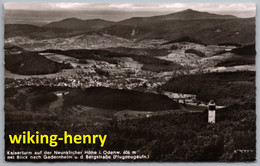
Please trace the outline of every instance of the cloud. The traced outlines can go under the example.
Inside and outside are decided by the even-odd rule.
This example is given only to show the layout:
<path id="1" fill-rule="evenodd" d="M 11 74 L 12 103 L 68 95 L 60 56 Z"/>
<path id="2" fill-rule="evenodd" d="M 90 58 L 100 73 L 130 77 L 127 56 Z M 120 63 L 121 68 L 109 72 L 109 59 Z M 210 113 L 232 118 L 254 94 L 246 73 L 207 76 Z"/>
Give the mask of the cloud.
<path id="1" fill-rule="evenodd" d="M 5 3 L 5 9 L 20 10 L 98 10 L 96 9 L 103 10 L 115 10 L 138 11 L 170 11 L 174 12 L 183 10 L 188 9 L 192 9 L 200 11 L 214 12 L 230 11 L 230 14 L 235 11 L 237 14 L 238 11 L 245 12 L 249 11 L 250 15 L 255 12 L 256 8 L 255 4 L 251 3 L 221 3 L 217 4 L 211 3 Z"/>
<path id="2" fill-rule="evenodd" d="M 172 4 L 158 4 L 158 8 L 171 9 L 173 9 L 178 8 L 176 9 L 182 8 L 186 8 L 189 6 L 187 4 L 179 3 L 176 3 Z"/>
<path id="3" fill-rule="evenodd" d="M 79 8 L 83 6 L 81 5 L 89 5 L 85 3 L 84 4 L 78 3 L 56 3 L 56 4 L 51 4 L 51 7 L 53 5 L 54 9 L 56 6 L 57 8 L 66 9 L 70 9 Z"/>

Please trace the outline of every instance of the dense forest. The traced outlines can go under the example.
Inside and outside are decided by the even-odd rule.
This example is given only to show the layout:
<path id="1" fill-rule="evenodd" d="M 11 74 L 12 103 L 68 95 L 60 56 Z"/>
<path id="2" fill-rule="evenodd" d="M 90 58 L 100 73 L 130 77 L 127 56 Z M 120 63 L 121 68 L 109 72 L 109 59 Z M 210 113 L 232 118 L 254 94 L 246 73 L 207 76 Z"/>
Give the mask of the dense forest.
<path id="1" fill-rule="evenodd" d="M 129 109 L 132 110 L 152 111 L 163 110 L 173 110 L 179 108 L 178 104 L 167 97 L 163 95 L 161 95 L 150 93 L 139 92 L 137 91 L 113 89 L 102 87 L 93 87 L 85 90 L 74 90 L 69 92 L 71 93 L 65 96 L 65 105 L 68 106 L 85 105 L 99 108 L 119 110 Z"/>
<path id="2" fill-rule="evenodd" d="M 236 56 L 234 57 L 228 58 L 222 62 L 218 63 L 216 66 L 225 66 L 225 67 L 241 65 L 251 65 L 255 64 L 256 54 L 255 45 L 248 45 L 240 47 L 231 50 L 231 54 L 232 53 Z"/>
<path id="3" fill-rule="evenodd" d="M 229 58 L 226 60 L 217 64 L 216 67 L 224 66 L 227 67 L 235 66 L 240 65 L 254 65 L 255 63 L 255 57 L 232 57 L 234 58 Z"/>
<path id="4" fill-rule="evenodd" d="M 67 131 L 71 134 L 107 134 L 108 136 L 105 146 L 101 148 L 97 146 L 83 145 L 64 145 L 60 142 L 57 149 L 62 150 L 128 150 L 134 150 L 141 154 L 149 154 L 151 161 L 242 161 L 255 161 L 256 125 L 255 111 L 241 106 L 226 109 L 217 111 L 217 123 L 214 125 L 207 123 L 207 112 L 201 113 L 181 113 L 153 116 L 149 118 L 136 119 L 120 121 L 111 120 L 93 123 L 94 122 L 82 122 L 78 121 L 77 117 L 72 117 L 68 109 L 64 109 L 62 115 L 44 114 L 40 116 L 36 116 L 30 121 L 25 120 L 23 115 L 16 119 L 6 113 L 8 121 L 12 120 L 12 123 L 6 123 L 6 136 L 9 134 L 19 134 L 23 131 L 39 131 L 46 134 L 57 134 L 62 135 L 63 131 Z M 6 137 L 6 149 L 11 150 L 35 150 L 39 149 L 44 150 L 54 150 L 47 145 L 11 145 Z"/>
<path id="5" fill-rule="evenodd" d="M 205 57 L 205 54 L 203 52 L 193 49 L 189 49 L 185 50 L 185 53 L 191 53 L 196 55 L 200 57 Z"/>
<path id="6" fill-rule="evenodd" d="M 68 69 L 73 67 L 69 64 L 61 63 L 54 62 L 39 54 L 35 52 L 23 52 L 19 54 L 6 54 L 5 61 L 5 68 L 13 73 L 15 73 L 23 75 L 35 75 L 48 74 L 55 73 L 61 70 L 62 69 Z"/>
<path id="7" fill-rule="evenodd" d="M 132 58 L 134 60 L 143 64 L 143 65 L 142 69 L 156 72 L 165 71 L 171 71 L 174 69 L 182 69 L 183 67 L 179 64 L 169 61 L 157 58 L 155 56 L 160 54 L 156 54 L 156 51 L 153 56 L 151 55 L 139 55 L 138 50 L 134 50 L 132 49 L 127 54 L 125 49 L 123 48 L 122 48 L 118 51 L 110 51 L 114 49 L 109 50 L 89 50 L 85 49 L 73 50 L 68 50 L 64 51 L 60 50 L 47 50 L 42 52 L 44 52 L 61 54 L 64 55 L 79 59 L 90 59 L 98 61 L 105 61 L 109 63 L 116 64 L 118 64 L 118 60 L 114 58 L 128 57 Z M 149 54 L 151 53 L 145 50 L 142 50 L 143 53 Z M 163 50 L 162 54 L 164 55 L 166 52 L 166 50 Z M 138 54 L 129 54 L 132 52 L 136 53 Z"/>
<path id="8" fill-rule="evenodd" d="M 165 43 L 163 43 L 163 45 L 166 44 L 174 43 L 185 42 L 198 43 L 199 44 L 206 45 L 206 44 L 199 40 L 191 37 L 189 36 L 184 36 L 182 37 L 175 39 L 177 40 L 172 40 Z"/>
<path id="9" fill-rule="evenodd" d="M 161 90 L 173 92 L 178 93 L 182 93 L 193 94 L 197 95 L 197 99 L 203 101 L 208 102 L 213 99 L 220 105 L 228 105 L 248 103 L 255 104 L 255 72 L 247 72 L 233 72 L 215 73 L 211 73 L 190 75 L 186 75 L 174 77 L 161 87 L 160 88 Z"/>
<path id="10" fill-rule="evenodd" d="M 116 162 L 120 161 L 187 162 L 239 162 L 252 162 L 256 160 L 256 83 L 255 60 L 256 53 L 255 46 L 255 17 L 245 18 L 229 15 L 238 13 L 225 11 L 227 15 L 222 15 L 189 9 L 181 11 L 183 5 L 177 5 L 180 11 L 166 14 L 166 10 L 158 10 L 165 8 L 175 8 L 176 5 L 158 4 L 131 4 L 123 5 L 123 11 L 117 10 L 118 4 L 89 4 L 94 8 L 99 9 L 84 12 L 82 6 L 68 4 L 36 5 L 40 10 L 29 10 L 28 5 L 25 10 L 15 10 L 15 4 L 10 8 L 6 5 L 5 44 L 5 94 L 4 98 L 5 122 L 5 155 L 7 161 L 17 161 L 14 156 L 8 156 L 9 151 L 20 152 L 53 151 L 85 151 L 97 151 L 97 155 L 102 155 L 101 151 L 124 151 L 135 151 L 137 155 L 144 155 L 149 156 L 148 160 L 117 159 L 108 161 Z M 84 143 L 76 141 L 79 135 L 94 135 L 93 139 L 89 140 Z M 255 13 L 255 8 L 253 4 L 244 6 L 240 4 L 238 8 L 246 8 L 250 15 Z M 66 143 L 64 136 L 65 130 L 71 135 L 74 143 Z M 100 146 L 101 141 L 97 135 L 108 135 L 104 147 Z M 41 135 L 48 135 L 45 141 L 29 141 Z M 12 144 L 10 135 L 16 135 L 22 142 Z M 209 5 L 197 4 L 202 8 L 206 7 L 209 11 L 220 4 Z M 146 9 L 132 14 L 134 7 Z M 52 141 L 59 143 L 55 148 L 50 146 Z M 212 100 L 216 101 L 216 107 L 208 103 Z M 88 20 L 94 15 L 100 18 Z M 115 15 L 114 21 L 107 21 Z M 40 152 L 38 158 L 46 155 Z M 16 4 L 20 9 L 25 7 Z M 58 136 L 55 141 L 52 135 Z M 27 131 L 34 135 L 30 137 Z M 227 8 L 234 8 L 233 4 Z M 156 10 L 151 12 L 148 8 Z M 216 119 L 213 124 L 211 119 Z"/>
<path id="11" fill-rule="evenodd" d="M 158 49 L 160 48 L 135 48 L 121 47 L 118 47 L 114 48 L 107 48 L 106 50 L 113 52 L 127 54 L 145 55 L 150 56 L 165 56 L 169 54 L 171 52 L 168 49 L 164 48 Z"/>
<path id="12" fill-rule="evenodd" d="M 62 145 L 61 141 L 56 149 L 63 150 L 132 150 L 136 151 L 140 154 L 148 154 L 151 161 L 254 161 L 256 149 L 256 118 L 255 107 L 250 104 L 236 104 L 216 111 L 216 124 L 209 124 L 207 121 L 207 111 L 194 113 L 177 111 L 161 113 L 159 112 L 148 118 L 145 117 L 133 119 L 119 120 L 112 118 L 101 119 L 97 117 L 91 117 L 85 110 L 80 113 L 73 110 L 77 105 L 86 103 L 86 100 L 95 101 L 95 94 L 93 99 L 84 96 L 85 101 L 79 100 L 83 94 L 76 95 L 72 94 L 69 98 L 65 99 L 65 105 L 60 108 L 53 111 L 49 110 L 49 104 L 57 99 L 50 92 L 64 90 L 69 91 L 69 88 L 64 88 L 28 87 L 17 89 L 6 89 L 5 104 L 5 135 L 6 141 L 5 145 L 7 150 L 54 150 L 47 145 L 11 145 L 7 137 L 10 134 L 20 134 L 24 131 L 29 131 L 33 132 L 38 131 L 45 134 L 57 134 L 62 135 L 65 130 L 72 134 L 107 134 L 108 136 L 105 146 L 103 148 L 93 145 Z M 134 97 L 130 93 L 122 94 L 123 91 L 111 91 L 104 89 L 99 92 L 95 88 L 85 91 L 89 94 L 94 93 L 101 98 L 97 104 L 101 106 L 108 103 L 101 101 L 112 95 L 112 98 L 120 98 L 126 106 L 125 100 L 126 96 L 133 97 L 132 104 L 129 104 L 129 109 L 134 109 L 134 107 L 141 109 L 143 104 L 142 100 L 150 97 L 143 94 L 138 94 Z M 150 100 L 152 108 L 161 107 L 163 103 L 159 104 Z M 102 115 L 109 114 L 113 115 L 115 112 L 104 109 Z M 93 109 L 93 113 L 99 109 Z M 37 104 L 40 100 L 42 104 Z M 142 102 L 134 102 L 137 100 Z M 33 107 L 36 103 L 37 107 Z M 31 109 L 28 105 L 32 105 Z"/>
<path id="13" fill-rule="evenodd" d="M 110 138 L 106 148 L 111 149 L 125 148 L 128 149 L 138 149 L 151 155 L 151 160 L 160 161 L 232 161 L 255 160 L 255 145 L 256 141 L 255 110 L 245 110 L 240 105 L 235 107 L 217 111 L 216 125 L 207 124 L 207 113 L 194 113 L 176 114 L 165 116 L 156 116 L 146 119 L 122 121 L 123 122 L 114 122 L 109 134 Z M 239 149 L 253 150 L 248 153 L 237 153 L 238 148 Z"/>

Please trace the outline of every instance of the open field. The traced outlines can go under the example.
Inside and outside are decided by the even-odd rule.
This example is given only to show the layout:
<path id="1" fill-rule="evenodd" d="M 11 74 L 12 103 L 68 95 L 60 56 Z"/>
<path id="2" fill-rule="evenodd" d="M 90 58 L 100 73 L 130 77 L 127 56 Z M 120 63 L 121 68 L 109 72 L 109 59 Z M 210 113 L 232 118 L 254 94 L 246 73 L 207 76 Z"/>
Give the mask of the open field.
<path id="1" fill-rule="evenodd" d="M 68 12 L 63 20 L 57 20 L 43 24 L 5 24 L 5 33 L 5 147 L 6 151 L 23 151 L 54 150 L 48 144 L 41 144 L 32 146 L 11 144 L 6 137 L 10 134 L 20 134 L 25 131 L 62 135 L 64 131 L 68 131 L 71 135 L 96 134 L 108 135 L 105 146 L 101 148 L 97 145 L 81 144 L 58 144 L 57 149 L 61 151 L 75 150 L 94 151 L 104 150 L 113 151 L 135 151 L 139 154 L 149 155 L 150 159 L 141 161 L 173 161 L 177 162 L 196 161 L 256 161 L 256 84 L 255 18 L 241 18 L 231 15 L 222 15 L 189 9 L 184 11 L 149 17 L 130 17 L 120 21 L 110 21 L 102 19 L 91 19 L 75 18 L 67 17 L 74 12 Z M 210 115 L 210 109 L 215 109 L 215 123 L 209 122 Z M 101 160 L 103 161 L 123 161 L 119 160 Z M 94 12 L 102 12 L 101 9 Z M 113 9 L 115 13 L 120 12 Z"/>

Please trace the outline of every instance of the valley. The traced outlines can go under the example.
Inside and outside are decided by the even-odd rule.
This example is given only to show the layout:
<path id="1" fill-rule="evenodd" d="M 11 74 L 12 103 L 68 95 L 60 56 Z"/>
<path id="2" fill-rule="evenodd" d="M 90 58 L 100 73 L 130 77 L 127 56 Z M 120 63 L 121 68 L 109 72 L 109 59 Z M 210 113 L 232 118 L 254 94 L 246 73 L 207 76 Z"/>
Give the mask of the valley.
<path id="1" fill-rule="evenodd" d="M 104 148 L 108 150 L 135 150 L 151 156 L 151 161 L 255 161 L 255 122 L 256 118 L 255 107 L 256 92 L 255 81 L 256 70 L 255 61 L 255 18 L 240 18 L 230 15 L 221 15 L 187 9 L 183 11 L 160 16 L 144 17 L 135 17 L 119 21 L 110 21 L 99 19 L 86 20 L 77 18 L 69 18 L 40 25 L 10 24 L 5 24 L 5 120 L 6 134 L 13 134 L 21 132 L 25 129 L 43 131 L 48 134 L 59 133 L 66 129 L 71 133 L 93 133 L 108 134 L 108 143 Z M 208 124 L 208 103 L 213 99 L 216 103 L 216 124 Z M 12 145 L 6 142 L 7 149 L 12 150 L 30 149 L 35 151 L 39 148 L 49 150 L 48 146 L 42 145 L 31 147 Z M 82 145 L 60 146 L 61 150 L 76 149 L 99 150 L 99 147 L 82 147 Z M 250 154 L 237 154 L 237 149 L 250 149 Z"/>

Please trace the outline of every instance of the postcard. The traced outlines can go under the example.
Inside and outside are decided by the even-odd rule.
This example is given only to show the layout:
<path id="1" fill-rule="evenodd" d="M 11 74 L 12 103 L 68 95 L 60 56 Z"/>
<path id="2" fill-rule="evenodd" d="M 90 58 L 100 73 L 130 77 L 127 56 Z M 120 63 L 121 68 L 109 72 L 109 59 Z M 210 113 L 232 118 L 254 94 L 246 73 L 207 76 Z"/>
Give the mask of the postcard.
<path id="1" fill-rule="evenodd" d="M 226 3 L 123 3 L 4 3 L 5 35 L 4 40 L 5 66 L 5 161 L 20 161 L 47 162 L 51 161 L 106 162 L 199 162 L 203 161 L 220 162 L 256 161 L 256 78 L 255 23 L 256 5 L 251 3 Z"/>

